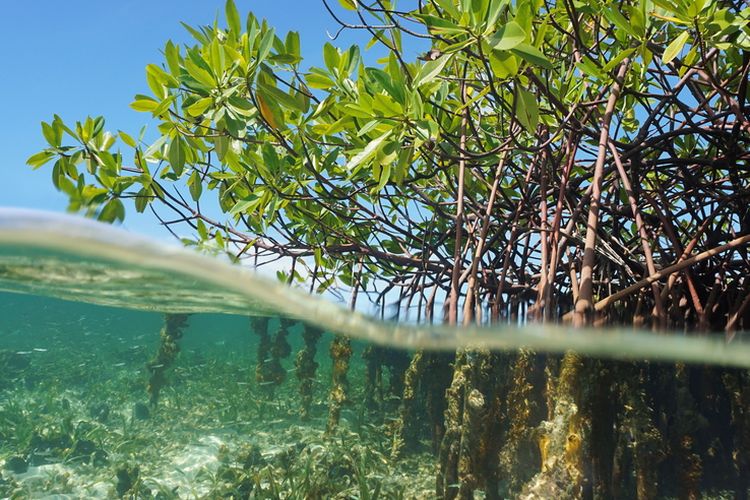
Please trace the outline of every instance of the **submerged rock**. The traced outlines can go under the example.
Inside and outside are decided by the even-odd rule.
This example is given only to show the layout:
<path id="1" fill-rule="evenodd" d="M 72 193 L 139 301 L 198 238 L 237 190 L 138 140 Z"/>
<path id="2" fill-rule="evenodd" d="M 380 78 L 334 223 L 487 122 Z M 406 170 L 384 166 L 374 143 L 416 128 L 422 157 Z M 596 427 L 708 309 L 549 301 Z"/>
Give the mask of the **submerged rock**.
<path id="1" fill-rule="evenodd" d="M 110 413 L 110 407 L 105 403 L 97 403 L 89 406 L 89 415 L 96 420 L 101 423 L 106 423 L 109 417 Z"/>
<path id="2" fill-rule="evenodd" d="M 141 402 L 137 402 L 134 406 L 133 411 L 133 418 L 137 420 L 147 420 L 150 416 L 150 410 L 146 404 Z"/>
<path id="3" fill-rule="evenodd" d="M 19 474 L 25 473 L 28 469 L 29 465 L 26 459 L 20 456 L 12 456 L 5 461 L 4 468 L 14 473 Z"/>
<path id="4" fill-rule="evenodd" d="M 115 473 L 117 478 L 116 489 L 117 496 L 121 498 L 128 493 L 133 493 L 136 488 L 138 481 L 139 483 L 140 470 L 138 466 L 123 465 L 117 468 Z"/>
<path id="5" fill-rule="evenodd" d="M 84 463 L 89 463 L 95 466 L 102 466 L 108 463 L 108 453 L 102 449 L 93 441 L 85 439 L 81 439 L 76 442 L 71 453 L 71 458 L 78 460 Z"/>

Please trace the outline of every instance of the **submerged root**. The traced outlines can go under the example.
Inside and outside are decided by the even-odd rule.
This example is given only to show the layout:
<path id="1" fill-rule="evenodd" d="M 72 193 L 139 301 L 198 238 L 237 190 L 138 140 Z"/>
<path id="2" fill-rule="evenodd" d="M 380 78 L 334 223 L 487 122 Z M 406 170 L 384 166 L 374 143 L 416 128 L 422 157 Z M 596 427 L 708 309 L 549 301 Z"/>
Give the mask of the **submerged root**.
<path id="1" fill-rule="evenodd" d="M 702 459 L 696 445 L 695 435 L 708 425 L 705 419 L 697 410 L 694 398 L 690 390 L 688 369 L 682 364 L 678 364 L 674 373 L 675 389 L 674 393 L 675 401 L 675 408 L 674 412 L 676 425 L 672 426 L 674 433 L 672 437 L 672 444 L 673 452 L 676 456 L 677 483 L 678 487 L 677 493 L 680 498 L 695 499 L 700 497 L 700 485 L 702 477 Z"/>
<path id="2" fill-rule="evenodd" d="M 467 382 L 467 378 L 470 367 L 467 362 L 467 351 L 460 351 L 456 357 L 451 385 L 446 392 L 445 429 L 439 452 L 439 469 L 437 479 L 437 496 L 449 500 L 455 498 L 458 494 L 458 460 L 460 448 L 460 441 L 463 425 L 463 403 Z"/>
<path id="3" fill-rule="evenodd" d="M 622 434 L 629 438 L 635 477 L 635 483 L 636 495 L 639 500 L 643 500 L 656 498 L 659 484 L 658 466 L 664 457 L 664 451 L 663 436 L 656 427 L 655 422 L 653 403 L 649 400 L 645 387 L 646 377 L 646 370 L 642 369 L 632 375 L 621 382 L 624 406 L 624 414 Z M 633 374 L 633 369 L 627 371 Z"/>
<path id="4" fill-rule="evenodd" d="M 531 468 L 532 460 L 532 455 L 539 456 L 532 447 L 533 432 L 531 419 L 533 408 L 533 395 L 534 387 L 531 383 L 534 357 L 531 352 L 522 350 L 516 355 L 509 375 L 507 396 L 505 398 L 503 421 L 506 430 L 501 448 L 499 452 L 499 475 L 505 479 L 508 491 L 517 491 L 522 483 L 529 479 L 528 472 Z"/>
<path id="5" fill-rule="evenodd" d="M 570 352 L 563 357 L 556 386 L 552 418 L 540 424 L 539 444 L 541 459 L 541 470 L 522 489 L 521 498 L 527 499 L 546 498 L 568 499 L 582 497 L 585 480 L 583 458 L 584 444 L 588 436 L 586 424 L 581 407 L 580 383 L 583 372 L 583 362 L 577 354 Z"/>
<path id="6" fill-rule="evenodd" d="M 342 336 L 336 336 L 331 344 L 330 350 L 330 354 L 332 361 L 332 383 L 329 395 L 329 412 L 326 430 L 327 434 L 332 434 L 338 426 L 342 407 L 348 399 L 348 395 L 349 385 L 347 375 L 352 351 L 350 338 Z"/>
<path id="7" fill-rule="evenodd" d="M 155 358 L 148 362 L 146 366 L 150 375 L 147 387 L 150 404 L 155 407 L 158 401 L 160 392 L 166 381 L 166 371 L 174 362 L 180 350 L 178 340 L 182 337 L 184 328 L 187 324 L 188 314 L 165 314 L 165 324 L 160 333 L 160 344 Z"/>
<path id="8" fill-rule="evenodd" d="M 299 382 L 300 406 L 300 417 L 304 420 L 309 420 L 313 396 L 313 385 L 318 365 L 315 360 L 315 356 L 317 351 L 317 344 L 322 334 L 320 330 L 307 327 L 303 324 L 303 330 L 302 334 L 304 346 L 298 353 L 295 360 L 296 376 Z"/>
<path id="9" fill-rule="evenodd" d="M 273 397 L 276 388 L 286 380 L 286 371 L 282 365 L 281 360 L 291 355 L 291 347 L 287 340 L 289 321 L 280 317 L 278 329 L 273 337 L 269 334 L 269 318 L 253 318 L 251 322 L 251 327 L 260 336 L 257 351 L 257 362 L 255 374 L 256 381 L 265 391 L 268 397 Z"/>
<path id="10" fill-rule="evenodd" d="M 447 498 L 455 498 L 468 499 L 473 497 L 476 490 L 484 489 L 490 499 L 497 498 L 497 476 L 496 463 L 498 444 L 494 427 L 499 417 L 497 391 L 496 356 L 487 351 L 465 350 L 457 356 L 452 383 L 446 394 L 447 406 L 446 413 L 446 430 L 440 450 L 440 470 L 437 483 L 438 495 Z"/>
<path id="11" fill-rule="evenodd" d="M 732 429 L 732 462 L 734 470 L 735 484 L 735 498 L 747 500 L 750 487 L 750 372 L 733 370 L 724 374 L 722 378 L 730 398 Z"/>
<path id="12" fill-rule="evenodd" d="M 413 356 L 404 376 L 404 385 L 399 412 L 398 418 L 394 425 L 394 433 L 391 451 L 391 459 L 396 460 L 401 457 L 404 449 L 413 449 L 416 444 L 418 437 L 417 420 L 415 416 L 417 412 L 416 401 L 419 388 L 419 382 L 423 374 L 425 363 L 425 355 L 424 351 L 418 351 Z"/>

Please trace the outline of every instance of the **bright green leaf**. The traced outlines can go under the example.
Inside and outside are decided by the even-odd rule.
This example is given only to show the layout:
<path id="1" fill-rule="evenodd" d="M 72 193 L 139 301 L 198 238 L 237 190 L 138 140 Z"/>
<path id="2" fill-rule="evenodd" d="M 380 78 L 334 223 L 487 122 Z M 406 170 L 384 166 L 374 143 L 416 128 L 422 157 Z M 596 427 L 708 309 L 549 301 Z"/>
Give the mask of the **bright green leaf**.
<path id="1" fill-rule="evenodd" d="M 496 50 L 509 50 L 524 42 L 526 38 L 526 34 L 521 26 L 516 21 L 511 21 L 500 28 L 488 41 L 491 47 Z"/>
<path id="2" fill-rule="evenodd" d="M 691 32 L 687 31 L 684 31 L 669 44 L 662 55 L 662 62 L 666 64 L 670 63 L 681 51 L 689 38 Z"/>
<path id="3" fill-rule="evenodd" d="M 346 166 L 347 170 L 353 172 L 357 170 L 359 166 L 371 160 L 377 153 L 379 148 L 385 139 L 386 139 L 391 135 L 392 131 L 389 130 L 377 138 L 368 143 L 365 148 L 350 159 Z"/>
<path id="4" fill-rule="evenodd" d="M 188 115 L 195 117 L 202 115 L 205 111 L 207 109 L 211 106 L 213 102 L 213 98 L 209 97 L 200 99 L 191 105 L 187 108 Z"/>
<path id="5" fill-rule="evenodd" d="M 519 121 L 526 130 L 531 133 L 535 132 L 539 121 L 538 103 L 535 95 L 528 91 L 519 87 L 517 90 L 515 105 L 516 116 Z"/>
<path id="6" fill-rule="evenodd" d="M 553 67 L 552 63 L 547 58 L 540 50 L 533 46 L 525 43 L 522 43 L 510 50 L 515 54 L 519 56 L 534 66 L 538 66 L 547 69 L 552 69 Z"/>
<path id="7" fill-rule="evenodd" d="M 151 112 L 159 106 L 158 102 L 152 99 L 148 98 L 139 98 L 129 105 L 133 109 L 140 112 Z"/>
<path id="8" fill-rule="evenodd" d="M 191 196 L 193 200 L 197 202 L 201 196 L 202 190 L 202 181 L 198 171 L 196 169 L 191 175 L 188 181 L 188 185 Z"/>
<path id="9" fill-rule="evenodd" d="M 415 78 L 413 83 L 415 87 L 418 87 L 433 80 L 438 75 L 439 75 L 451 58 L 451 54 L 445 54 L 432 61 L 426 62 L 419 70 Z"/>
<path id="10" fill-rule="evenodd" d="M 227 0 L 225 7 L 225 11 L 227 23 L 231 31 L 235 36 L 239 36 L 241 29 L 241 23 L 239 13 L 233 0 Z"/>
<path id="11" fill-rule="evenodd" d="M 127 145 L 133 148 L 137 148 L 137 144 L 134 138 L 128 134 L 122 131 L 118 131 L 118 134 L 121 140 Z"/>
<path id="12" fill-rule="evenodd" d="M 47 151 L 43 151 L 33 155 L 26 160 L 26 163 L 35 169 L 39 168 L 51 160 L 55 156 L 54 153 Z"/>
<path id="13" fill-rule="evenodd" d="M 180 137 L 176 137 L 170 144 L 168 152 L 168 158 L 171 166 L 175 174 L 179 177 L 183 172 L 186 161 L 185 145 Z"/>

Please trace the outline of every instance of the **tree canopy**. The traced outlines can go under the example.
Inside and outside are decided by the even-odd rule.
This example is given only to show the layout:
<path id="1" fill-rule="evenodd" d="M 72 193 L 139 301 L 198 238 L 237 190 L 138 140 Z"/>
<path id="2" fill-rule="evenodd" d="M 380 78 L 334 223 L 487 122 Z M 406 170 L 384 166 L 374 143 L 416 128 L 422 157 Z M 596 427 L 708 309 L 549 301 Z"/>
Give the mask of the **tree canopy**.
<path id="1" fill-rule="evenodd" d="M 41 127 L 49 146 L 28 160 L 34 169 L 51 162 L 53 184 L 70 197 L 70 207 L 106 221 L 122 221 L 129 199 L 137 211 L 154 210 L 167 227 L 189 225 L 190 244 L 227 251 L 260 265 L 285 257 L 291 265 L 279 277 L 321 291 L 331 286 L 361 289 L 384 307 L 387 296 L 416 319 L 483 322 L 531 317 L 556 320 L 572 313 L 579 323 L 590 321 L 595 307 L 614 321 L 735 328 L 747 308 L 747 235 L 750 231 L 747 81 L 750 66 L 748 12 L 743 2 L 688 0 L 519 0 L 339 1 L 339 5 L 322 3 L 342 30 L 361 30 L 370 41 L 364 46 L 338 47 L 335 39 L 323 46 L 323 67 L 305 65 L 297 32 L 281 35 L 251 13 L 245 16 L 228 0 L 224 23 L 197 27 L 185 26 L 194 40 L 190 46 L 166 42 L 163 61 L 145 67 L 150 95 L 136 95 L 131 107 L 157 119 L 159 138 L 147 144 L 141 135 L 107 131 L 102 116 L 67 125 L 58 116 Z M 660 270 L 692 258 L 691 265 L 646 281 Z M 369 65 L 363 52 L 374 46 L 386 56 Z M 428 49 L 418 59 L 406 56 L 416 43 Z"/>

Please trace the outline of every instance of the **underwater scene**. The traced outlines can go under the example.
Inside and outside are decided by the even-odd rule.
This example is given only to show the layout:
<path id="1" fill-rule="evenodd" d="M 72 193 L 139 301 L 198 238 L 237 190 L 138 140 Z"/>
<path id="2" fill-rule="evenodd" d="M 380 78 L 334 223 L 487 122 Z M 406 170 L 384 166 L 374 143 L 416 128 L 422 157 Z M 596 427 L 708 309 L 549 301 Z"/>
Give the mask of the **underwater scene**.
<path id="1" fill-rule="evenodd" d="M 328 400 L 333 372 L 328 352 L 333 336 L 298 323 L 272 318 L 209 314 L 163 314 L 68 302 L 35 296 L 2 294 L 3 335 L 0 350 L 3 378 L 0 387 L 0 447 L 3 466 L 0 496 L 14 498 L 287 498 L 409 498 L 430 495 L 433 467 L 428 450 L 421 449 L 392 468 L 393 437 L 386 432 L 397 414 L 408 357 L 404 351 L 382 350 L 365 345 L 341 346 L 354 352 L 349 375 L 337 373 L 339 387 L 351 401 L 330 421 Z M 368 377 L 363 357 L 378 357 L 377 375 Z"/>
<path id="2" fill-rule="evenodd" d="M 750 480 L 750 358 L 744 333 L 738 332 L 730 343 L 712 337 L 609 330 L 568 330 L 528 325 L 468 329 L 381 322 L 259 276 L 226 262 L 134 237 L 124 231 L 68 217 L 16 211 L 0 223 L 0 437 L 0 498 L 555 498 L 745 498 Z"/>

